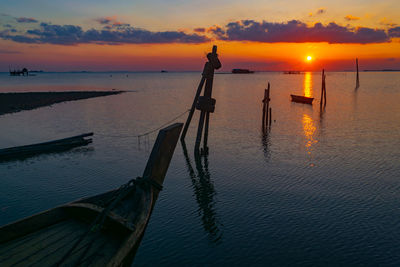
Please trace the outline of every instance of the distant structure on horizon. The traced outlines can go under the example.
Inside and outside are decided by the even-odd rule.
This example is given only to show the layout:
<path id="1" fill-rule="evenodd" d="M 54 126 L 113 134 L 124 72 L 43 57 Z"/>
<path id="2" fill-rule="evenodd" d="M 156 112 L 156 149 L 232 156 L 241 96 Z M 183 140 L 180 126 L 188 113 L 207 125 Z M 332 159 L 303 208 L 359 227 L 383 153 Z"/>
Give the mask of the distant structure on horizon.
<path id="1" fill-rule="evenodd" d="M 299 71 L 285 71 L 282 73 L 287 74 L 301 74 L 301 72 Z"/>
<path id="2" fill-rule="evenodd" d="M 13 72 L 10 68 L 9 70 L 10 76 L 25 76 L 26 73 L 26 76 L 29 76 L 29 72 L 27 68 L 23 68 L 22 70 L 15 70 L 14 68 Z"/>
<path id="3" fill-rule="evenodd" d="M 232 69 L 232 73 L 235 74 L 245 74 L 254 73 L 254 71 L 250 71 L 249 69 Z"/>

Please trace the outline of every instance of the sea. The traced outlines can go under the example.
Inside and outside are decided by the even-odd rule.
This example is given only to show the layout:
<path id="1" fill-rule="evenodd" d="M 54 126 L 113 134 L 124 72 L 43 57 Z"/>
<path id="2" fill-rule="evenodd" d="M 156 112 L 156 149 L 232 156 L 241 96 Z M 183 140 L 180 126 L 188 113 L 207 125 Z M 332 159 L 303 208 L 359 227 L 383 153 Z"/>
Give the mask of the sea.
<path id="1" fill-rule="evenodd" d="M 187 134 L 185 147 L 178 143 L 152 216 L 132 266 L 400 266 L 400 72 L 360 72 L 360 88 L 355 88 L 356 76 L 355 72 L 326 72 L 326 108 L 320 108 L 321 72 L 309 72 L 288 75 L 281 72 L 259 72 L 252 74 L 215 74 L 212 94 L 216 101 L 215 112 L 210 115 L 208 142 L 208 155 L 195 159 L 194 148 L 200 112 L 195 112 Z M 0 148 L 44 142 L 89 132 L 94 132 L 92 144 L 61 153 L 45 154 L 16 161 L 0 162 L 0 226 L 67 202 L 111 190 L 142 174 L 159 128 L 174 122 L 185 122 L 201 78 L 201 72 L 157 72 L 45 73 L 27 77 L 12 77 L 5 73 L 0 74 L 0 92 L 16 92 L 125 90 L 122 94 L 61 103 L 50 106 L 0 116 Z M 270 87 L 271 126 L 266 129 L 262 127 L 263 94 L 269 83 Z M 313 105 L 291 102 L 290 94 L 314 97 Z"/>

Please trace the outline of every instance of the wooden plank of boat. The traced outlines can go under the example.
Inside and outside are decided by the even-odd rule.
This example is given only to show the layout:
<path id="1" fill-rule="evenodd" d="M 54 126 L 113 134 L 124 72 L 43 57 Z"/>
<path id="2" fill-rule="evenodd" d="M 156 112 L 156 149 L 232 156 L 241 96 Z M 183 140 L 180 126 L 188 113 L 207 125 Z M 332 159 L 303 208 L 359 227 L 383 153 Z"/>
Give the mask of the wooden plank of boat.
<path id="1" fill-rule="evenodd" d="M 88 144 L 92 142 L 92 139 L 86 139 L 84 137 L 93 136 L 93 132 L 80 135 L 62 139 L 41 143 L 37 144 L 21 146 L 2 149 L 0 149 L 0 161 L 15 159 L 16 158 L 29 156 L 42 153 L 46 153 L 58 151 L 62 151 L 70 149 L 79 146 L 83 146 Z"/>
<path id="2" fill-rule="evenodd" d="M 312 104 L 314 98 L 307 97 L 303 96 L 295 95 L 291 94 L 291 98 L 292 102 L 302 103 L 307 104 Z"/>
<path id="3" fill-rule="evenodd" d="M 133 260 L 148 223 L 176 146 L 183 124 L 177 123 L 160 130 L 142 177 L 134 179 L 117 189 L 102 194 L 72 202 L 4 226 L 0 228 L 0 266 L 16 266 L 20 265 L 43 266 L 130 266 Z"/>

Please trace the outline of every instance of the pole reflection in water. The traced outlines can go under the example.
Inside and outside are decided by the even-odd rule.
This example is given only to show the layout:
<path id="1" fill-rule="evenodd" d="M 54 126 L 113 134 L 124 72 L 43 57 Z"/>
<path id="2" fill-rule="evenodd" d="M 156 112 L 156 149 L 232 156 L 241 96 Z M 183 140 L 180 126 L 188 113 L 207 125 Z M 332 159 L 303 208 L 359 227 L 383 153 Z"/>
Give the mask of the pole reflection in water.
<path id="1" fill-rule="evenodd" d="M 263 124 L 261 134 L 261 144 L 262 142 L 264 156 L 267 162 L 269 161 L 271 155 L 270 154 L 270 148 L 269 150 L 270 142 L 270 136 L 269 136 L 271 129 L 270 127 L 266 128 L 265 128 Z"/>
<path id="2" fill-rule="evenodd" d="M 195 163 L 197 174 L 193 167 L 190 159 L 188 155 L 186 146 L 184 141 L 181 141 L 183 152 L 186 162 L 189 174 L 196 199 L 199 208 L 198 210 L 201 217 L 202 223 L 204 229 L 208 234 L 210 241 L 217 244 L 221 242 L 222 238 L 222 233 L 219 227 L 223 225 L 218 222 L 217 215 L 215 210 L 215 206 L 216 202 L 215 200 L 216 192 L 213 183 L 211 179 L 210 174 L 208 167 L 208 158 L 207 154 L 203 154 L 203 158 L 199 153 L 195 153 Z"/>
<path id="3" fill-rule="evenodd" d="M 304 92 L 304 96 L 309 97 L 313 97 L 312 80 L 312 72 L 305 72 L 304 80 L 303 84 L 304 84 L 303 88 Z"/>

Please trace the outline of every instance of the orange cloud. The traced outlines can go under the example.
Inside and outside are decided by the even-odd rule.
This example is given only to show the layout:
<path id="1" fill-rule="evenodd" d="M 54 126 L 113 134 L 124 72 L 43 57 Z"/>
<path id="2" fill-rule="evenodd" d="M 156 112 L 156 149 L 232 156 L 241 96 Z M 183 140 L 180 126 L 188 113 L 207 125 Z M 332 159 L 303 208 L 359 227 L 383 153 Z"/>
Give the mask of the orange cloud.
<path id="1" fill-rule="evenodd" d="M 361 18 L 350 15 L 348 15 L 344 17 L 347 21 L 351 21 L 360 20 L 360 19 Z"/>

